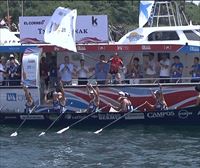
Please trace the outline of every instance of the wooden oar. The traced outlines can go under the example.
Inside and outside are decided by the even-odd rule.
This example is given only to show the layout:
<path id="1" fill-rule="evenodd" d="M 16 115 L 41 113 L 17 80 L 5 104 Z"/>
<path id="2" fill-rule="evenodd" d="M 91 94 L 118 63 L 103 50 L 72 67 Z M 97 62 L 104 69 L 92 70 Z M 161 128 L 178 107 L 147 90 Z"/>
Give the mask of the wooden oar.
<path id="1" fill-rule="evenodd" d="M 96 134 L 100 133 L 101 132 L 106 128 L 115 123 L 118 121 L 123 118 L 130 113 L 134 112 L 134 111 L 143 106 L 146 102 L 138 106 L 131 111 L 127 113 L 126 113 L 117 119 L 113 121 L 107 125 L 100 129 L 94 132 Z"/>
<path id="2" fill-rule="evenodd" d="M 46 133 L 56 122 L 64 113 L 67 109 L 66 109 L 64 110 L 63 110 L 59 116 L 51 123 L 47 129 L 39 134 L 39 136 L 42 136 L 46 134 Z M 73 103 L 71 102 L 69 106 Z"/>
<path id="3" fill-rule="evenodd" d="M 56 132 L 57 134 L 61 134 L 66 131 L 70 129 L 68 128 L 70 128 L 75 125 L 86 119 L 91 116 L 97 113 L 98 112 L 94 112 L 90 114 L 81 119 L 66 127 Z M 100 111 L 105 108 L 109 106 L 107 105 L 105 106 L 98 110 Z"/>
<path id="4" fill-rule="evenodd" d="M 37 106 L 36 104 L 30 111 L 28 114 L 18 127 L 15 132 L 10 135 L 12 137 L 19 135 L 18 134 L 17 132 L 22 126 L 28 118 L 30 114 L 34 111 Z"/>

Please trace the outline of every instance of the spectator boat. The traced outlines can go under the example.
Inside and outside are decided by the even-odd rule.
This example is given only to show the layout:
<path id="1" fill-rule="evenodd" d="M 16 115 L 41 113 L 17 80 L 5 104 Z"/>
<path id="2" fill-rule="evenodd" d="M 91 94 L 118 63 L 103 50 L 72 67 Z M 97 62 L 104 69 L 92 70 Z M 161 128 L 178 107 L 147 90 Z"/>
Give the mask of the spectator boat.
<path id="1" fill-rule="evenodd" d="M 72 63 L 78 66 L 80 58 L 84 55 L 86 62 L 88 66 L 94 65 L 98 61 L 99 55 L 103 54 L 108 58 L 116 52 L 123 58 L 124 63 L 130 62 L 131 57 L 136 57 L 143 59 L 147 54 L 152 53 L 159 59 L 162 54 L 166 54 L 171 58 L 178 54 L 185 66 L 182 77 L 175 83 L 163 83 L 162 86 L 163 93 L 169 109 L 165 111 L 152 111 L 145 106 L 140 108 L 140 112 L 134 112 L 129 114 L 117 123 L 143 123 L 160 124 L 164 123 L 169 124 L 173 123 L 200 124 L 200 110 L 199 106 L 195 106 L 197 93 L 194 88 L 200 82 L 190 83 L 191 78 L 187 67 L 191 67 L 193 58 L 200 57 L 200 25 L 194 26 L 186 21 L 185 15 L 174 11 L 174 7 L 178 11 L 177 4 L 173 1 L 156 1 L 151 10 L 150 15 L 144 25 L 139 28 L 128 33 L 121 38 L 118 42 L 114 42 L 107 44 L 77 44 L 77 54 L 56 46 L 45 44 L 21 44 L 13 45 L 9 44 L 0 46 L 0 52 L 4 54 L 9 53 L 22 53 L 25 59 L 22 63 L 22 67 L 28 71 L 26 73 L 27 83 L 32 96 L 38 107 L 29 115 L 24 112 L 26 100 L 21 86 L 12 86 L 4 85 L 0 86 L 0 123 L 13 123 L 23 121 L 26 117 L 29 123 L 50 123 L 60 115 L 52 111 L 51 107 L 43 103 L 43 89 L 40 84 L 41 81 L 39 73 L 40 69 L 39 58 L 46 54 L 47 59 L 50 52 L 56 59 L 57 66 L 62 63 L 63 59 L 66 54 L 70 56 Z M 91 116 L 84 120 L 85 123 L 102 124 L 108 123 L 124 115 L 124 113 L 108 113 L 111 107 L 107 107 L 108 103 L 117 104 L 118 91 L 128 92 L 130 95 L 130 100 L 135 108 L 147 101 L 153 104 L 155 100 L 152 97 L 151 92 L 159 89 L 159 77 L 151 78 L 152 83 L 145 83 L 146 78 L 141 78 L 136 82 L 135 78 L 128 79 L 124 79 L 124 83 L 118 84 L 111 83 L 104 85 L 99 85 L 100 93 L 100 108 L 105 107 L 102 111 Z M 58 123 L 64 125 L 69 122 L 74 122 L 88 115 L 88 113 L 80 113 L 88 107 L 89 98 L 84 85 L 77 85 L 77 79 L 73 79 L 71 85 L 64 86 L 65 94 L 67 98 L 67 110 L 60 119 Z M 92 83 L 95 80 L 93 75 L 87 80 Z M 166 13 L 162 14 L 162 9 L 166 9 Z M 161 26 L 166 23 L 170 24 L 167 26 Z"/>

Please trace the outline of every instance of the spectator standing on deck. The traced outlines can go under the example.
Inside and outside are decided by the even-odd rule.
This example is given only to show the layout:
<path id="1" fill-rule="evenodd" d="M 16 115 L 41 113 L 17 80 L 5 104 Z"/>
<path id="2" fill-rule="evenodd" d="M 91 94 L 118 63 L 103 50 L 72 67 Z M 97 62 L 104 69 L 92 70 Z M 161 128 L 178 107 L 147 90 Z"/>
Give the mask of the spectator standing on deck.
<path id="1" fill-rule="evenodd" d="M 49 74 L 50 88 L 54 88 L 55 84 L 57 80 L 57 73 L 56 58 L 55 57 L 51 57 L 51 64 L 49 66 L 49 72 L 50 70 Z"/>
<path id="2" fill-rule="evenodd" d="M 145 74 L 145 78 L 150 78 L 148 79 L 147 79 L 147 83 L 152 83 L 151 77 L 152 78 L 156 78 L 156 73 L 157 75 L 156 68 L 156 63 L 154 59 L 154 53 L 149 53 L 148 57 L 148 61 L 146 62 L 144 66 Z"/>
<path id="3" fill-rule="evenodd" d="M 183 65 L 180 61 L 180 57 L 179 56 L 175 56 L 173 57 L 174 61 L 174 62 L 171 67 L 171 76 L 172 80 L 171 78 L 172 83 L 174 83 L 181 82 L 182 74 L 184 65 L 183 67 Z"/>
<path id="4" fill-rule="evenodd" d="M 190 73 L 192 76 L 191 82 L 200 82 L 200 68 L 199 57 L 195 57 L 194 60 L 194 64 L 192 65 Z"/>
<path id="5" fill-rule="evenodd" d="M 89 73 L 89 69 L 85 64 L 85 62 L 84 58 L 81 58 L 80 61 L 80 68 L 79 66 L 76 72 L 78 79 L 78 85 L 86 85 L 87 83 L 87 81 Z"/>
<path id="6" fill-rule="evenodd" d="M 106 79 L 108 78 L 109 69 L 109 65 L 106 61 L 105 59 L 105 55 L 100 55 L 100 60 L 95 66 L 95 77 L 97 81 L 98 84 L 104 84 L 106 83 Z"/>
<path id="7" fill-rule="evenodd" d="M 71 85 L 72 83 L 72 76 L 74 69 L 73 63 L 72 65 L 70 62 L 69 56 L 66 55 L 64 58 L 64 63 L 60 65 L 59 70 L 60 75 L 62 83 L 64 84 L 62 85 Z"/>
<path id="8" fill-rule="evenodd" d="M 111 78 L 112 81 L 113 79 L 117 81 L 114 81 L 114 83 L 118 83 L 121 84 L 121 76 L 119 72 L 120 68 L 123 68 L 124 66 L 122 59 L 120 58 L 117 52 L 114 54 L 114 56 L 107 62 L 110 62 L 110 68 L 109 75 L 110 73 L 109 78 Z"/>
<path id="9" fill-rule="evenodd" d="M 134 79 L 133 83 L 134 83 L 138 84 L 139 82 L 139 78 L 142 78 L 143 74 L 142 76 L 142 68 L 140 64 L 139 65 L 139 61 L 140 61 L 138 57 L 133 58 L 135 59 L 131 59 L 131 60 L 127 66 L 127 71 L 126 78 L 129 79 Z"/>
<path id="10" fill-rule="evenodd" d="M 4 73 L 6 73 L 6 72 L 3 65 L 2 61 L 2 57 L 0 57 L 0 86 L 3 85 L 4 81 Z"/>
<path id="11" fill-rule="evenodd" d="M 168 56 L 163 54 L 160 61 L 159 60 L 160 74 L 160 79 L 161 77 L 160 82 L 161 83 L 169 83 L 170 81 L 170 61 L 168 57 Z"/>
<path id="12" fill-rule="evenodd" d="M 2 86 L 6 85 L 7 82 L 5 81 L 8 79 L 7 75 L 6 71 L 7 73 L 6 59 L 3 55 L 0 59 L 0 68 L 1 66 L 0 71 L 0 77 L 2 80 L 1 79 L 1 84 L 0 85 L 4 85 Z"/>
<path id="13" fill-rule="evenodd" d="M 41 84 L 41 88 L 44 88 L 45 91 L 48 87 L 49 77 L 49 67 L 46 61 L 46 58 L 44 57 L 41 58 L 40 67 L 40 76 Z"/>
<path id="14" fill-rule="evenodd" d="M 9 62 L 7 70 L 8 78 L 9 82 L 9 86 L 14 86 L 18 85 L 18 81 L 16 81 L 17 79 L 17 74 L 18 66 L 19 66 L 15 61 L 14 55 L 11 54 L 9 60 Z"/>

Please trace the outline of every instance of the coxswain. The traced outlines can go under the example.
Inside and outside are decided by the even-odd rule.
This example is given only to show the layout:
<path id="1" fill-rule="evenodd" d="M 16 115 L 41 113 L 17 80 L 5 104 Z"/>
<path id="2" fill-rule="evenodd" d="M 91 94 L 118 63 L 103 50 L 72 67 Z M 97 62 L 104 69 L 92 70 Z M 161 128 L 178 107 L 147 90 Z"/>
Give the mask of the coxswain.
<path id="1" fill-rule="evenodd" d="M 130 95 L 127 93 L 125 93 L 121 91 L 117 94 L 119 94 L 119 98 L 116 100 L 119 102 L 119 106 L 113 106 L 111 103 L 110 106 L 119 112 L 132 112 L 134 109 L 130 100 L 129 99 Z"/>
<path id="2" fill-rule="evenodd" d="M 25 111 L 27 113 L 31 113 L 31 112 L 34 107 L 35 106 L 34 101 L 32 97 L 30 92 L 28 90 L 28 86 L 26 86 L 23 84 L 22 83 L 22 87 L 24 91 L 26 99 L 25 108 L 26 106 Z"/>
<path id="3" fill-rule="evenodd" d="M 97 85 L 97 84 L 96 82 L 96 86 L 93 87 L 91 84 L 87 84 L 87 90 L 90 100 L 87 110 L 87 112 L 93 113 L 91 112 L 97 112 L 97 111 L 99 107 L 100 100 L 99 99 L 99 89 Z"/>
<path id="4" fill-rule="evenodd" d="M 196 84 L 195 89 L 198 93 L 196 102 L 196 106 L 200 106 L 200 84 L 198 85 L 197 86 Z"/>

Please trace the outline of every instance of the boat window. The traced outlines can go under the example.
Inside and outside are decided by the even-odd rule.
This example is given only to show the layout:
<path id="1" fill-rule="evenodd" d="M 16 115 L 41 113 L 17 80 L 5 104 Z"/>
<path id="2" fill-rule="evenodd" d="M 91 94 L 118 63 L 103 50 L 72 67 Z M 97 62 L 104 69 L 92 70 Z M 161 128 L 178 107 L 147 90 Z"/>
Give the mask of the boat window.
<path id="1" fill-rule="evenodd" d="M 176 31 L 159 31 L 151 33 L 148 37 L 148 41 L 156 41 L 171 40 L 178 40 L 180 39 Z"/>
<path id="2" fill-rule="evenodd" d="M 187 31 L 183 31 L 188 40 L 199 41 L 200 41 L 200 37 L 192 31 L 190 30 L 185 30 Z"/>

